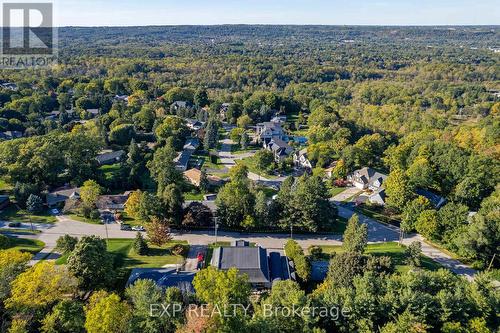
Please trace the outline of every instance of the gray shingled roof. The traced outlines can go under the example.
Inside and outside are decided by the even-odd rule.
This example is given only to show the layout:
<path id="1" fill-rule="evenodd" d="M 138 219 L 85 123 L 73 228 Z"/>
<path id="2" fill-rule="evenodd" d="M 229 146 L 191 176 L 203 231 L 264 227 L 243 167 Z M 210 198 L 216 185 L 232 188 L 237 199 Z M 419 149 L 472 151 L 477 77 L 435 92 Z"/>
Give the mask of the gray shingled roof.
<path id="1" fill-rule="evenodd" d="M 270 275 L 268 262 L 267 251 L 260 247 L 221 247 L 214 249 L 211 265 L 222 270 L 227 270 L 234 267 L 238 269 L 240 273 L 248 275 L 249 281 L 251 283 L 270 283 Z"/>

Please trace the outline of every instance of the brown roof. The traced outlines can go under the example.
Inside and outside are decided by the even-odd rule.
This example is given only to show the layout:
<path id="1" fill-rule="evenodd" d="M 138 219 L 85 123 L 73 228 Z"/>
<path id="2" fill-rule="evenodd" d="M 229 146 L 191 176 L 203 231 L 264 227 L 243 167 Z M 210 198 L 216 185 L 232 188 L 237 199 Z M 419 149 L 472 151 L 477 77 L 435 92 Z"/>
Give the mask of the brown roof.
<path id="1" fill-rule="evenodd" d="M 197 186 L 199 186 L 201 179 L 201 171 L 197 169 L 193 168 L 183 172 L 185 178 L 194 185 Z"/>

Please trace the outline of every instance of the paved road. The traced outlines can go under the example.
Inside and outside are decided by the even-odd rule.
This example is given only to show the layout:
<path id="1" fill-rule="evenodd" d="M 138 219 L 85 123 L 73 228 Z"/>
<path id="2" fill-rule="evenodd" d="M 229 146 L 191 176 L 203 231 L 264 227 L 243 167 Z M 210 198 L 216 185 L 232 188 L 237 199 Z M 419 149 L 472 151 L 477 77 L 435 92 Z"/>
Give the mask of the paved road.
<path id="1" fill-rule="evenodd" d="M 477 272 L 471 268 L 438 249 L 437 249 L 426 243 L 421 235 L 417 234 L 411 234 L 403 239 L 402 243 L 407 246 L 416 241 L 420 242 L 422 249 L 422 254 L 434 260 L 458 275 L 462 275 L 471 281 Z M 343 205 L 336 201 L 332 201 L 337 205 L 339 211 L 339 215 L 345 218 L 349 218 L 354 214 L 358 214 L 360 222 L 366 223 L 368 226 L 369 242 L 399 241 L 400 229 L 397 227 L 383 224 L 371 218 L 351 210 L 348 205 Z"/>
<path id="2" fill-rule="evenodd" d="M 73 220 L 65 216 L 57 216 L 58 223 L 39 225 L 41 233 L 22 237 L 39 239 L 47 245 L 34 259 L 32 263 L 45 258 L 53 252 L 57 239 L 61 236 L 67 234 L 78 237 L 89 235 L 94 235 L 104 238 L 135 238 L 136 232 L 132 231 L 121 231 L 118 224 L 99 225 L 89 224 Z M 236 240 L 243 239 L 270 249 L 282 249 L 290 235 L 285 233 L 277 234 L 248 233 L 244 232 L 229 232 L 219 231 L 217 240 L 223 242 L 232 242 Z M 419 241 L 422 245 L 423 254 L 433 259 L 457 274 L 463 275 L 471 280 L 476 272 L 470 268 L 437 249 L 425 243 L 420 235 L 411 235 L 402 242 L 407 245 L 414 241 Z M 369 243 L 392 241 L 399 241 L 399 228 L 382 224 L 371 218 L 358 214 L 361 222 L 368 224 L 368 239 Z M 202 246 L 192 248 L 196 253 L 205 246 L 216 241 L 214 231 L 192 231 L 183 233 L 174 233 L 173 238 L 177 240 L 186 240 L 192 246 Z M 341 235 L 322 234 L 307 234 L 305 235 L 294 235 L 294 239 L 304 248 L 314 245 L 342 245 Z M 355 213 L 348 207 L 337 203 L 340 217 L 349 218 Z"/>

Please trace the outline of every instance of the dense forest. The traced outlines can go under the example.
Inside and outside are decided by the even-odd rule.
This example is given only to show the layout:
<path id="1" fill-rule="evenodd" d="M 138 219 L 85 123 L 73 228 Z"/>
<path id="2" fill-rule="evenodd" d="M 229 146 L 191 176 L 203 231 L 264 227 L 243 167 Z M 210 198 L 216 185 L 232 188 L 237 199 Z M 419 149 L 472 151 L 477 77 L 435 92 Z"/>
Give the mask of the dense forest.
<path id="1" fill-rule="evenodd" d="M 297 221 L 296 229 L 305 232 L 323 231 L 337 220 L 322 175 L 331 166 L 334 180 L 341 180 L 358 168 L 371 167 L 386 173 L 387 212 L 397 219 L 404 232 L 417 232 L 481 270 L 499 268 L 500 221 L 500 30 L 499 26 L 415 27 L 258 26 L 215 26 L 59 28 L 59 63 L 53 67 L 19 71 L 0 70 L 0 132 L 4 133 L 0 145 L 0 176 L 12 186 L 17 205 L 29 207 L 29 198 L 38 197 L 66 183 L 109 193 L 137 190 L 131 197 L 137 204 L 126 213 L 162 227 L 158 220 L 168 220 L 170 226 L 206 226 L 213 217 L 201 208 L 204 222 L 198 222 L 194 211 L 182 211 L 187 184 L 172 162 L 191 133 L 184 121 L 190 117 L 206 122 L 204 144 L 206 151 L 215 148 L 220 124 L 216 118 L 224 103 L 228 106 L 224 120 L 240 129 L 233 132 L 238 141 L 246 141 L 251 127 L 278 114 L 288 117 L 284 127 L 288 134 L 307 138 L 307 153 L 314 166 L 310 176 L 285 180 L 272 203 L 263 190 L 249 181 L 246 167 L 232 168 L 227 183 L 218 190 L 218 213 L 222 227 L 244 230 L 284 230 Z M 486 275 L 471 283 L 446 271 L 399 274 L 390 262 L 365 255 L 363 248 L 333 257 L 327 279 L 311 293 L 305 277 L 296 284 L 285 280 L 253 305 L 253 316 L 240 316 L 233 320 L 216 319 L 205 324 L 208 331 L 234 331 L 243 327 L 248 332 L 403 332 L 492 332 L 498 328 L 498 292 L 490 288 Z M 60 327 L 60 321 L 76 312 L 75 331 L 83 331 L 83 321 L 88 331 L 100 332 L 98 307 L 114 306 L 117 331 L 173 332 L 178 327 L 189 333 L 197 318 L 151 319 L 143 301 L 154 296 L 160 301 L 184 302 L 174 289 L 164 293 L 146 282 L 124 289 L 111 273 L 113 264 L 101 239 L 85 238 L 77 244 L 77 250 L 90 245 L 107 266 L 84 282 L 77 252 L 68 264 L 71 277 L 64 267 L 45 263 L 26 269 L 29 258 L 17 253 L 0 254 L 6 268 L 9 255 L 18 261 L 2 271 L 13 284 L 1 284 L 0 297 L 3 318 L 30 331 L 69 332 L 73 327 Z M 196 297 L 208 303 L 235 301 L 251 304 L 245 280 L 230 273 L 206 270 L 194 281 L 199 287 Z M 345 305 L 355 309 L 350 321 L 330 322 L 304 315 L 289 322 L 281 317 L 270 323 L 261 313 L 265 302 L 276 304 Z M 37 296 L 36 291 L 26 291 L 17 275 L 26 281 L 52 275 L 69 281 L 66 286 L 54 284 L 49 299 L 33 306 L 24 294 Z M 126 151 L 128 155 L 111 178 L 103 174 L 95 158 L 103 148 Z M 416 191 L 426 190 L 446 198 L 446 204 L 439 210 Z M 275 169 L 287 170 L 287 160 Z M 6 140 L 15 131 L 21 138 Z M 203 287 L 214 294 L 199 292 Z M 125 295 L 123 302 L 114 292 Z M 72 301 L 64 296 L 73 292 Z"/>

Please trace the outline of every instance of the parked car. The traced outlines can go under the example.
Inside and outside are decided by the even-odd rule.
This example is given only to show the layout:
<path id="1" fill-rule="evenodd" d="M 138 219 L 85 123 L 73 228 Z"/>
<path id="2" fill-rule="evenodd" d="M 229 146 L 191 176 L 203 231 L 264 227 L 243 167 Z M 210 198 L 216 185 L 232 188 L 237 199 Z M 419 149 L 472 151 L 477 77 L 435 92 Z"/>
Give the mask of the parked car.
<path id="1" fill-rule="evenodd" d="M 132 230 L 131 226 L 127 224 L 121 224 L 120 226 L 120 230 L 128 231 Z"/>
<path id="2" fill-rule="evenodd" d="M 55 209 L 51 209 L 50 213 L 53 215 L 59 215 L 60 211 L 59 213 L 59 210 L 54 208 Z"/>
<path id="3" fill-rule="evenodd" d="M 142 226 L 135 226 L 131 228 L 133 229 L 131 230 L 136 231 L 145 231 L 145 228 Z"/>
<path id="4" fill-rule="evenodd" d="M 17 228 L 21 227 L 21 223 L 19 222 L 10 222 L 9 224 L 8 222 L 8 227 L 13 228 Z"/>

